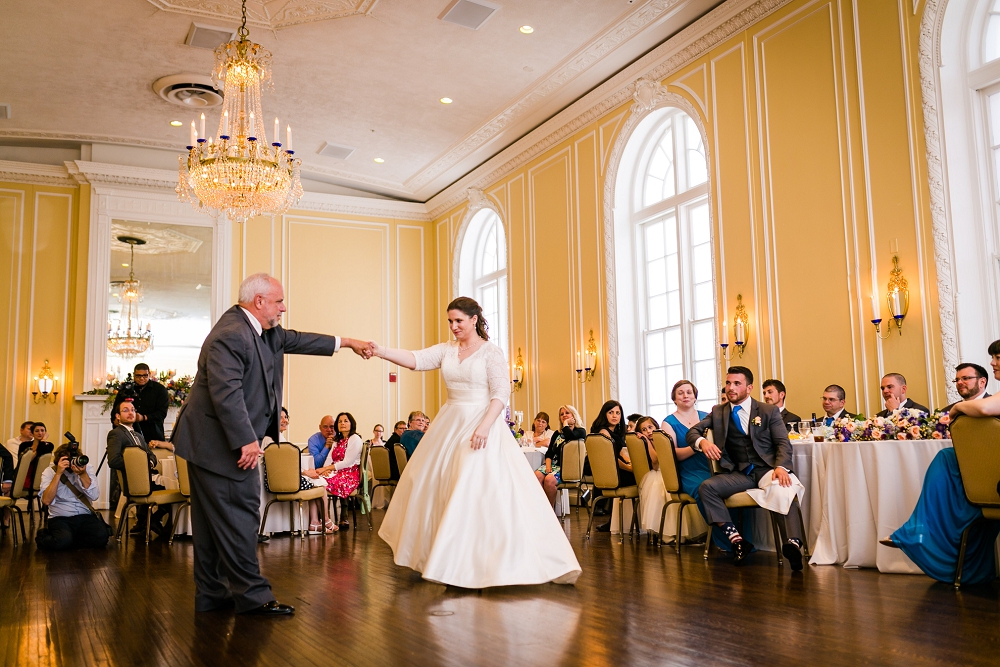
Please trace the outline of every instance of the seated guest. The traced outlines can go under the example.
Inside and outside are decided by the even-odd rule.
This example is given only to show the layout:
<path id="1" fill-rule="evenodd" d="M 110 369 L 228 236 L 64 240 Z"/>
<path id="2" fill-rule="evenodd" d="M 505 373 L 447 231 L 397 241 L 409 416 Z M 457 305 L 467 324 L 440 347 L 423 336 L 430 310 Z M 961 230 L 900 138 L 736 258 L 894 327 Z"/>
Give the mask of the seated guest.
<path id="1" fill-rule="evenodd" d="M 356 431 L 356 421 L 350 413 L 341 412 L 336 419 L 337 434 L 323 467 L 306 471 L 302 474 L 314 479 L 324 478 L 328 494 L 340 498 L 347 498 L 360 486 L 360 461 L 363 445 L 361 438 Z M 345 517 L 338 525 L 339 530 L 347 530 L 350 526 Z"/>
<path id="2" fill-rule="evenodd" d="M 780 411 L 781 417 L 787 428 L 791 431 L 791 425 L 802 420 L 798 415 L 787 410 L 784 405 L 786 394 L 786 389 L 784 385 L 780 380 L 774 379 L 769 379 L 762 383 L 764 402 L 771 405 L 775 405 Z"/>
<path id="3" fill-rule="evenodd" d="M 53 443 L 46 441 L 47 430 L 45 424 L 41 422 L 34 422 L 32 426 L 32 440 L 20 444 L 18 452 L 18 458 L 29 450 L 34 452 L 34 458 L 29 465 L 25 479 L 24 486 L 24 490 L 31 490 L 38 461 L 45 454 L 52 453 L 55 449 Z"/>
<path id="4" fill-rule="evenodd" d="M 127 399 L 118 404 L 115 415 L 117 426 L 110 430 L 107 436 L 107 458 L 109 467 L 113 470 L 120 471 L 128 482 L 123 453 L 126 447 L 137 447 L 145 452 L 151 473 L 151 490 L 161 490 L 165 488 L 160 482 L 159 475 L 154 472 L 159 461 L 142 436 L 134 427 L 137 415 L 133 402 Z M 159 506 L 153 515 L 151 529 L 158 535 L 168 534 L 163 524 L 163 518 L 170 518 L 169 507 Z M 112 473 L 109 498 L 111 507 L 117 507 L 121 490 L 118 485 L 118 475 Z M 137 522 L 130 533 L 137 534 L 146 533 L 146 512 L 137 512 Z"/>
<path id="5" fill-rule="evenodd" d="M 638 420 L 644 416 L 638 413 L 634 413 L 627 416 L 626 433 L 636 433 L 637 425 Z"/>
<path id="6" fill-rule="evenodd" d="M 385 446 L 382 436 L 384 432 L 384 427 L 380 424 L 376 424 L 373 430 L 373 435 L 371 439 L 368 440 L 363 443 L 370 447 L 379 446 Z"/>
<path id="7" fill-rule="evenodd" d="M 532 425 L 532 429 L 521 438 L 521 445 L 527 447 L 533 447 L 537 448 L 548 447 L 553 436 L 553 431 L 549 427 L 549 415 L 545 412 L 539 412 L 536 416 Z"/>
<path id="8" fill-rule="evenodd" d="M 700 498 L 708 521 L 720 527 L 731 543 L 737 565 L 742 564 L 754 546 L 738 532 L 724 500 L 737 493 L 755 488 L 766 473 L 771 473 L 782 487 L 791 487 L 792 448 L 788 439 L 788 433 L 775 406 L 760 403 L 751 397 L 753 374 L 747 367 L 733 366 L 728 369 L 726 380 L 728 404 L 713 407 L 712 412 L 688 431 L 687 438 L 688 444 L 701 451 L 710 459 L 718 461 L 726 473 L 712 476 L 699 486 Z M 802 555 L 801 516 L 798 500 L 794 499 L 784 520 L 788 541 L 781 547 L 793 570 L 802 570 Z M 703 436 L 711 428 L 717 444 L 708 442 Z"/>
<path id="9" fill-rule="evenodd" d="M 314 457 L 314 464 L 316 468 L 322 467 L 336 438 L 336 429 L 333 415 L 326 415 L 321 420 L 319 427 L 319 431 L 311 436 L 307 442 L 307 446 L 308 452 Z"/>
<path id="10" fill-rule="evenodd" d="M 836 384 L 832 384 L 825 389 L 821 399 L 825 415 L 824 421 L 827 426 L 832 425 L 834 421 L 843 418 L 854 418 L 858 416 L 845 410 L 846 395 L 844 388 Z"/>
<path id="11" fill-rule="evenodd" d="M 78 448 L 62 445 L 55 453 L 52 466 L 47 467 L 42 473 L 41 484 L 41 500 L 48 508 L 49 517 L 46 528 L 38 531 L 35 542 L 40 550 L 60 551 L 76 548 L 102 548 L 106 546 L 110 535 L 107 525 L 94 512 L 92 503 L 99 498 L 99 488 L 92 464 L 82 467 L 70 466 L 70 457 L 78 452 Z"/>
<path id="12" fill-rule="evenodd" d="M 6 443 L 6 448 L 13 458 L 15 463 L 22 443 L 30 442 L 33 438 L 32 433 L 32 429 L 34 422 L 30 421 L 26 421 L 21 424 L 19 431 L 19 436 L 11 437 Z"/>
<path id="13" fill-rule="evenodd" d="M 963 363 L 956 366 L 956 376 L 953 381 L 959 394 L 963 401 L 981 399 L 991 395 L 985 390 L 988 382 L 988 374 L 982 366 L 972 363 Z M 955 402 L 943 408 L 941 412 L 950 412 Z"/>
<path id="14" fill-rule="evenodd" d="M 290 421 L 288 410 L 283 405 L 281 408 L 279 420 L 279 435 L 278 442 L 290 442 L 288 435 L 288 429 Z"/>
<path id="15" fill-rule="evenodd" d="M 885 417 L 898 409 L 911 409 L 931 413 L 928 408 L 906 397 L 907 386 L 905 377 L 897 372 L 884 375 L 881 381 L 881 391 L 885 405 L 885 409 L 877 413 L 877 417 Z"/>
<path id="16" fill-rule="evenodd" d="M 623 487 L 636 485 L 636 481 L 634 476 L 625 441 L 626 427 L 623 409 L 618 401 L 610 400 L 603 405 L 598 416 L 593 422 L 590 430 L 590 434 L 600 434 L 611 439 L 613 445 L 617 468 L 619 486 Z M 610 521 L 598 527 L 597 530 L 603 532 L 609 532 L 611 528 Z"/>
<path id="17" fill-rule="evenodd" d="M 429 425 L 429 419 L 422 411 L 415 411 L 410 413 L 408 420 L 408 428 L 400 437 L 400 442 L 404 447 L 406 451 L 407 459 L 411 457 Z"/>
<path id="18" fill-rule="evenodd" d="M 398 421 L 393 428 L 393 432 L 385 442 L 385 446 L 388 450 L 390 455 L 389 457 L 391 480 L 399 481 L 399 474 L 398 465 L 395 457 L 394 450 L 395 444 L 399 443 L 401 435 L 406 431 L 407 424 L 403 421 Z"/>
<path id="19" fill-rule="evenodd" d="M 908 521 L 888 537 L 879 541 L 884 545 L 901 549 L 925 574 L 939 581 L 950 583 L 955 579 L 962 534 L 971 525 L 967 540 L 961 580 L 962 584 L 979 584 L 992 582 L 996 578 L 995 545 L 1000 529 L 1000 521 L 983 521 L 982 509 L 970 505 L 966 497 L 960 471 L 954 449 L 949 447 L 939 451 L 927 469 L 918 503 Z M 959 401 L 952 406 L 950 413 L 952 419 L 965 415 L 973 417 L 1000 417 L 1000 394 L 988 397 Z M 1000 379 L 1000 339 L 989 345 L 994 378 Z"/>
<path id="20" fill-rule="evenodd" d="M 581 426 L 582 421 L 575 407 L 567 404 L 559 407 L 558 415 L 561 428 L 551 436 L 543 463 L 535 472 L 536 476 L 541 484 L 549 500 L 550 504 L 555 505 L 558 484 L 562 482 L 561 473 L 562 451 L 566 442 L 585 439 L 587 431 Z"/>

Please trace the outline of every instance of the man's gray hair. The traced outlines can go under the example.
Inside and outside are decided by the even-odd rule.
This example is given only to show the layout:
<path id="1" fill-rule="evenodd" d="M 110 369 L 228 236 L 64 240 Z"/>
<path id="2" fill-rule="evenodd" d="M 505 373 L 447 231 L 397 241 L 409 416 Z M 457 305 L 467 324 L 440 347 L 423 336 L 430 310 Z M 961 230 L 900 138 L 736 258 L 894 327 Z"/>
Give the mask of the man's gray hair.
<path id="1" fill-rule="evenodd" d="M 416 419 L 421 417 L 425 419 L 429 418 L 421 411 L 414 411 L 409 414 L 408 419 L 408 423 L 412 422 Z"/>
<path id="2" fill-rule="evenodd" d="M 253 274 L 245 278 L 240 285 L 238 295 L 238 302 L 241 304 L 251 304 L 257 295 L 267 295 L 271 289 L 271 283 L 272 277 L 266 273 L 262 272 Z"/>

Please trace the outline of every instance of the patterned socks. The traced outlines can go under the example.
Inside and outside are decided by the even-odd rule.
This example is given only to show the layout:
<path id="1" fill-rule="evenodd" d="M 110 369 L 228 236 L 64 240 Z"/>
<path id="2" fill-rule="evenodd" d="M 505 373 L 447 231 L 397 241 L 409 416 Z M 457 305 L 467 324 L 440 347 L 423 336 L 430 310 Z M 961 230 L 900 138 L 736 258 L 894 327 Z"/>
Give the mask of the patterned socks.
<path id="1" fill-rule="evenodd" d="M 726 537 L 734 544 L 743 540 L 734 523 L 730 522 L 726 522 L 721 527 L 724 532 Z"/>
<path id="2" fill-rule="evenodd" d="M 800 539 L 796 538 L 789 538 L 787 543 L 794 544 L 797 548 L 801 549 L 802 547 L 802 543 Z"/>

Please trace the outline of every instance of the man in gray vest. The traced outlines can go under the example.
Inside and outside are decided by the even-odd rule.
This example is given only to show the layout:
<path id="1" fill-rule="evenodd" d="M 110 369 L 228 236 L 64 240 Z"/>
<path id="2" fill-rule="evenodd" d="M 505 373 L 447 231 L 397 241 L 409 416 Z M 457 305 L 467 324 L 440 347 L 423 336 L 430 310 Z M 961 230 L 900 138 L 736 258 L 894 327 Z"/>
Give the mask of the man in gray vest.
<path id="1" fill-rule="evenodd" d="M 725 385 L 727 402 L 713 407 L 711 413 L 688 431 L 687 443 L 719 464 L 727 472 L 709 478 L 700 485 L 699 493 L 708 521 L 720 527 L 732 544 L 737 566 L 742 564 L 754 546 L 739 535 L 724 500 L 740 492 L 756 488 L 760 480 L 770 471 L 783 487 L 791 486 L 792 449 L 780 411 L 776 406 L 758 402 L 750 396 L 753 386 L 753 374 L 747 367 L 733 366 L 728 369 Z M 798 501 L 794 500 L 785 518 L 786 534 L 790 537 L 781 548 L 793 570 L 802 570 L 802 538 L 800 528 L 801 515 Z M 705 432 L 711 428 L 716 445 L 704 438 Z"/>
<path id="2" fill-rule="evenodd" d="M 239 288 L 239 303 L 221 316 L 201 347 L 194 384 L 176 420 L 172 437 L 177 455 L 189 461 L 196 612 L 233 605 L 236 612 L 273 616 L 293 613 L 294 607 L 277 603 L 267 580 L 261 575 L 256 552 L 260 513 L 260 476 L 255 469 L 262 454 L 260 442 L 266 435 L 278 442 L 284 354 L 332 355 L 342 347 L 348 347 L 367 360 L 373 354 L 368 343 L 346 338 L 287 330 L 280 326 L 280 316 L 286 310 L 282 285 L 264 272 L 247 277 Z"/>

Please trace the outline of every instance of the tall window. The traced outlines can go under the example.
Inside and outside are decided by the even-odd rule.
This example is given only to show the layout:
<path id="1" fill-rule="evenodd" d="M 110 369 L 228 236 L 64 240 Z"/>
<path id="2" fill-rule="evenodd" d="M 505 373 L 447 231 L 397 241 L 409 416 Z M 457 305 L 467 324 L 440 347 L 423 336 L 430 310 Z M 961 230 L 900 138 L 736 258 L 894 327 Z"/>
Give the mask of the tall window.
<path id="1" fill-rule="evenodd" d="M 670 394 L 673 384 L 682 379 L 692 380 L 699 389 L 698 409 L 707 409 L 717 402 L 718 379 L 715 328 L 714 276 L 708 195 L 708 174 L 705 149 L 700 132 L 691 117 L 679 109 L 669 108 L 653 113 L 637 128 L 623 159 L 633 163 L 622 165 L 621 177 L 630 179 L 630 188 L 616 190 L 629 201 L 628 211 L 620 211 L 616 220 L 619 231 L 631 231 L 632 254 L 628 265 L 633 266 L 631 303 L 635 313 L 619 321 L 633 331 L 621 331 L 621 341 L 635 340 L 636 379 L 643 411 L 660 420 L 675 409 Z M 618 282 L 629 278 L 619 275 Z"/>
<path id="2" fill-rule="evenodd" d="M 473 217 L 462 241 L 460 260 L 459 290 L 462 295 L 471 296 L 479 302 L 490 328 L 490 339 L 503 349 L 506 355 L 508 350 L 507 261 L 506 240 L 503 225 L 498 215 L 490 209 L 483 209 Z"/>

